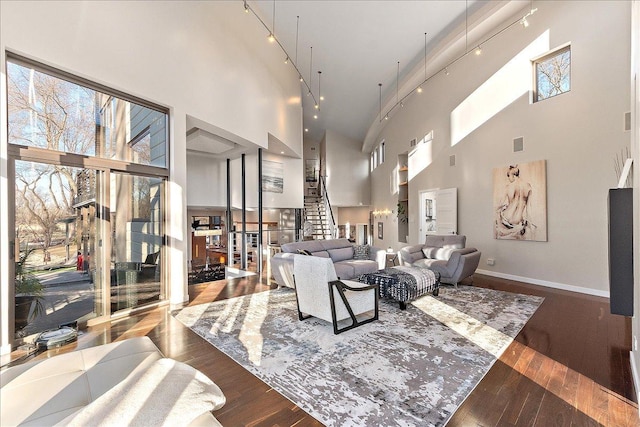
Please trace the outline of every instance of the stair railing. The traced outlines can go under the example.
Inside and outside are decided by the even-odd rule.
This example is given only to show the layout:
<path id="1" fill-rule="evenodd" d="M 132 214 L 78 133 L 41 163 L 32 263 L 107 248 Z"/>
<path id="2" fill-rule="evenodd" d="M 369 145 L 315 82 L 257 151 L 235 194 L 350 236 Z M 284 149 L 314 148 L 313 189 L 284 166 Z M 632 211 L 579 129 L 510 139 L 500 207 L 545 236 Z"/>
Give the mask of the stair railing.
<path id="1" fill-rule="evenodd" d="M 336 226 L 334 217 L 328 195 L 325 178 L 324 176 L 320 176 L 320 180 L 322 188 L 321 191 L 321 195 L 323 202 L 325 206 L 325 211 L 329 213 L 329 230 L 331 238 L 337 238 L 336 230 Z"/>

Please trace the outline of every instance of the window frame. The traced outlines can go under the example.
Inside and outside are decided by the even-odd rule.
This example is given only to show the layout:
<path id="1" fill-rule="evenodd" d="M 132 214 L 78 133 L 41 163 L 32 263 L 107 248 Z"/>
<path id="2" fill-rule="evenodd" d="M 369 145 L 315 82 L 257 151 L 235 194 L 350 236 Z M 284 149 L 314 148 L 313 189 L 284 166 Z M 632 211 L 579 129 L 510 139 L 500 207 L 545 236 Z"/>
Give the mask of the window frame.
<path id="1" fill-rule="evenodd" d="M 93 170 L 103 175 L 104 187 L 103 194 L 110 194 L 110 175 L 116 173 L 133 177 L 142 177 L 158 179 L 163 187 L 160 202 L 162 206 L 160 235 L 161 239 L 160 258 L 166 259 L 169 247 L 166 234 L 168 229 L 168 185 L 170 181 L 171 131 L 171 116 L 170 109 L 123 92 L 100 84 L 53 66 L 45 64 L 6 50 L 4 66 L 7 80 L 8 76 L 7 68 L 9 63 L 28 68 L 75 85 L 81 86 L 101 93 L 157 112 L 165 116 L 164 137 L 166 146 L 164 155 L 166 159 L 165 166 L 139 164 L 129 161 L 100 157 L 96 155 L 68 152 L 7 142 L 8 168 L 9 176 L 15 176 L 15 161 L 23 161 Z M 118 318 L 130 311 L 146 310 L 161 305 L 169 304 L 170 289 L 168 267 L 160 270 L 160 300 L 113 313 L 109 309 L 105 309 L 96 317 L 86 320 L 89 326 Z M 105 254 L 111 253 L 112 240 L 108 236 L 110 232 L 105 228 L 100 236 Z M 107 284 L 108 278 L 103 278 L 103 285 L 100 290 L 101 298 L 105 305 L 110 299 L 110 290 Z M 125 144 L 132 146 L 141 141 L 150 131 L 145 128 Z M 8 224 L 15 224 L 15 203 L 9 203 Z M 103 204 L 104 211 L 98 213 L 100 218 L 108 219 L 109 204 L 107 199 Z M 15 200 L 14 181 L 9 182 L 9 200 Z M 100 261 L 103 271 L 107 271 L 111 259 L 105 258 Z M 9 302 L 9 317 L 15 316 L 15 306 Z M 15 274 L 12 261 L 10 263 L 9 278 Z M 10 232 L 8 238 L 15 246 L 15 235 Z M 9 255 L 9 261 L 15 260 L 12 251 Z M 15 295 L 11 291 L 9 297 L 11 300 Z M 16 338 L 11 338 L 12 342 L 20 341 Z M 13 337 L 14 331 L 8 333 Z M 168 266 L 167 262 L 161 263 Z"/>
<path id="2" fill-rule="evenodd" d="M 571 91 L 572 81 L 571 74 L 572 76 L 572 54 L 571 43 L 567 43 L 557 48 L 531 60 L 533 77 L 532 99 L 532 103 L 537 103 L 567 93 Z M 539 92 L 538 65 L 555 57 L 562 55 L 567 52 L 569 52 L 569 68 L 568 72 L 569 80 L 569 86 L 567 90 L 544 98 L 539 98 Z"/>

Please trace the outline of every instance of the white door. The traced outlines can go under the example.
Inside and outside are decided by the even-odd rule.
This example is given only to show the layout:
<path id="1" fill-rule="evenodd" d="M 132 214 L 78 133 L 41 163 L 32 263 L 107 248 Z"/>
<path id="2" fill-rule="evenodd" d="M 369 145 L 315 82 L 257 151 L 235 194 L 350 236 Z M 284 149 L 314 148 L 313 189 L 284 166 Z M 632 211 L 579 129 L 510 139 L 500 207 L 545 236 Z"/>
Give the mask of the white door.
<path id="1" fill-rule="evenodd" d="M 437 191 L 436 201 L 437 234 L 457 234 L 457 188 L 441 189 Z"/>
<path id="2" fill-rule="evenodd" d="M 421 191 L 419 195 L 419 219 L 418 237 L 417 242 L 420 243 L 424 242 L 426 234 L 435 234 L 437 231 L 436 213 L 437 195 L 438 190 L 431 190 Z"/>

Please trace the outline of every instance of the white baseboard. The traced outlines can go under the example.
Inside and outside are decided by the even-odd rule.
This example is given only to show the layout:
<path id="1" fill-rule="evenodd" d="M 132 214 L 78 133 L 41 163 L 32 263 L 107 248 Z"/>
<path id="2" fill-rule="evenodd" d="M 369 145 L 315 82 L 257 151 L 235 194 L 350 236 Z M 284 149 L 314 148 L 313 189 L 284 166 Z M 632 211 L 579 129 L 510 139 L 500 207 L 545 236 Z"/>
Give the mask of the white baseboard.
<path id="1" fill-rule="evenodd" d="M 605 291 L 559 283 L 519 276 L 497 272 L 487 270 L 477 269 L 476 272 L 480 274 L 517 281 L 537 285 L 558 289 L 586 294 L 596 296 L 608 298 L 610 297 L 609 291 Z"/>
<path id="2" fill-rule="evenodd" d="M 635 388 L 635 390 L 640 390 L 640 379 L 638 375 L 638 372 L 637 367 L 635 362 L 636 358 L 637 351 L 631 351 L 630 354 L 630 360 L 632 375 L 633 380 Z M 640 411 L 639 409 L 639 413 L 640 415 Z"/>

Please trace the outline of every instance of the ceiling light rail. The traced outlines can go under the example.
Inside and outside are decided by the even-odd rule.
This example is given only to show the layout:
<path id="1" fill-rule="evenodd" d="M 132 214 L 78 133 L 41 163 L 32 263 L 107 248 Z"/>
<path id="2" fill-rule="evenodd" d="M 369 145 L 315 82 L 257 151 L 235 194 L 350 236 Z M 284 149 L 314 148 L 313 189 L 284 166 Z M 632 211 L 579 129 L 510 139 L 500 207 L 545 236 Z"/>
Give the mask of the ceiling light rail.
<path id="1" fill-rule="evenodd" d="M 295 62 L 275 34 L 275 1 L 274 1 L 273 24 L 272 30 L 248 3 L 247 0 L 243 0 L 243 6 L 245 13 L 251 13 L 262 25 L 267 31 L 269 35 L 268 40 L 277 44 L 283 52 L 286 57 L 285 64 L 290 63 L 298 74 L 300 82 L 306 85 L 307 95 L 311 97 L 313 101 L 313 105 L 319 105 L 319 103 L 311 89 L 311 81 L 307 82 L 304 78 L 297 64 L 297 34 L 296 37 L 296 60 Z M 299 16 L 297 16 L 297 29 L 299 22 Z M 317 119 L 317 114 L 313 116 Z M 311 69 L 310 71 L 310 80 L 311 78 Z"/>
<path id="2" fill-rule="evenodd" d="M 526 19 L 535 13 L 539 9 L 531 7 L 526 14 L 507 25 L 506 26 L 469 49 L 465 46 L 465 52 L 460 55 L 444 66 L 427 77 L 426 68 L 426 32 L 425 35 L 425 76 L 424 80 L 406 94 L 406 95 L 399 99 L 396 89 L 396 102 L 383 116 L 381 109 L 379 113 L 379 122 L 389 119 L 392 114 L 398 107 L 403 106 L 406 99 L 414 93 L 422 93 L 424 85 L 437 75 L 443 73 L 448 76 L 450 72 L 451 67 L 472 53 L 477 56 L 481 55 L 483 46 L 488 42 L 500 35 L 514 26 L 521 25 L 525 28 L 530 24 Z"/>

